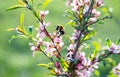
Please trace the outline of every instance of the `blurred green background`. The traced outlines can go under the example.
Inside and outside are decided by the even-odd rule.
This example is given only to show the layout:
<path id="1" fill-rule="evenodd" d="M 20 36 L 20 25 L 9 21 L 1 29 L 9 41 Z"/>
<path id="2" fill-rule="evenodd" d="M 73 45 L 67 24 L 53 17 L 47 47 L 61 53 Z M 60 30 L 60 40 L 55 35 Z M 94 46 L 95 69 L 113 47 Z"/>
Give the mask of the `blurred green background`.
<path id="1" fill-rule="evenodd" d="M 17 0 L 0 0 L 0 77 L 50 77 L 45 74 L 50 72 L 47 71 L 47 70 L 36 65 L 39 63 L 47 63 L 48 59 L 41 55 L 37 55 L 34 59 L 32 56 L 32 51 L 31 51 L 29 46 L 28 45 L 29 41 L 25 39 L 18 39 L 14 40 L 9 44 L 8 42 L 14 32 L 8 32 L 5 30 L 12 27 L 16 27 L 19 23 L 20 14 L 24 12 L 25 14 L 25 25 L 28 26 L 32 25 L 36 25 L 36 21 L 31 12 L 29 11 L 24 9 L 20 9 L 6 12 L 5 9 L 17 3 Z M 113 12 L 111 13 L 115 16 L 111 19 L 105 20 L 103 25 L 96 24 L 95 27 L 97 30 L 97 34 L 93 40 L 98 41 L 99 41 L 99 38 L 101 38 L 101 42 L 104 46 L 105 42 L 105 38 L 109 38 L 114 41 L 119 38 L 120 38 L 120 0 L 104 0 L 106 6 L 113 8 Z M 55 29 L 55 25 L 60 24 L 65 24 L 65 23 L 67 20 L 63 15 L 66 9 L 64 5 L 65 4 L 65 0 L 53 0 L 53 2 L 47 6 L 47 9 L 49 9 L 50 13 L 47 17 L 47 20 L 45 21 L 50 21 L 52 26 L 48 29 L 51 30 L 51 31 Z M 101 76 L 99 77 L 106 77 L 106 76 L 109 72 L 112 66 L 109 65 L 105 67 L 101 66 L 100 71 L 101 69 Z M 114 55 L 116 56 L 112 56 L 115 61 L 116 59 L 116 62 L 120 62 L 119 58 L 120 58 L 118 55 Z M 69 28 L 66 28 L 66 31 L 69 32 Z M 35 0 L 37 2 L 41 0 Z"/>

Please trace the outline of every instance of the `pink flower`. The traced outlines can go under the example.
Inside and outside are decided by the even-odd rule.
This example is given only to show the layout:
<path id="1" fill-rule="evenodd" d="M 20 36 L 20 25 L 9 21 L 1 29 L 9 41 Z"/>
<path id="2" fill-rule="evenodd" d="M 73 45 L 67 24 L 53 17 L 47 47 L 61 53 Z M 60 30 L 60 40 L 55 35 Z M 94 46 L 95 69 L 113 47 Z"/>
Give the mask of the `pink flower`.
<path id="1" fill-rule="evenodd" d="M 40 29 L 39 27 L 40 31 L 41 31 L 45 30 L 43 29 L 50 25 L 49 21 L 48 23 L 42 22 L 44 23 L 40 23 Z"/>
<path id="2" fill-rule="evenodd" d="M 84 70 L 79 71 L 81 70 L 75 70 L 76 73 L 78 77 L 90 77 L 92 73 L 93 72 L 91 72 L 86 69 L 82 69 Z"/>
<path id="3" fill-rule="evenodd" d="M 81 6 L 85 5 L 84 4 L 82 0 L 73 0 L 73 3 L 71 3 L 71 6 L 73 6 L 73 9 L 71 10 L 75 11 L 79 11 Z"/>
<path id="4" fill-rule="evenodd" d="M 41 32 L 37 34 L 36 37 L 42 39 L 43 40 L 44 39 L 46 35 L 45 32 Z"/>
<path id="5" fill-rule="evenodd" d="M 53 41 L 54 41 L 55 45 L 58 47 L 62 47 L 64 44 L 63 40 L 62 42 L 62 37 L 58 37 L 56 36 Z"/>
<path id="6" fill-rule="evenodd" d="M 109 47 L 109 51 L 115 54 L 119 54 L 120 52 L 120 45 L 115 45 L 117 44 L 112 43 L 110 49 Z"/>
<path id="7" fill-rule="evenodd" d="M 80 33 L 80 31 L 76 30 L 74 30 L 73 36 L 69 39 L 74 40 L 75 40 L 79 37 Z"/>
<path id="8" fill-rule="evenodd" d="M 97 9 L 92 9 L 92 13 L 93 15 L 89 20 L 89 22 L 96 22 L 98 17 L 99 17 L 101 13 L 98 11 L 95 10 Z"/>
<path id="9" fill-rule="evenodd" d="M 76 66 L 78 70 L 81 70 L 85 67 L 80 63 L 78 64 L 76 65 L 78 66 Z"/>
<path id="10" fill-rule="evenodd" d="M 89 19 L 89 22 L 96 22 L 97 20 L 97 18 L 95 17 L 93 17 Z"/>
<path id="11" fill-rule="evenodd" d="M 48 9 L 47 11 L 40 11 L 41 22 L 42 21 L 43 23 L 45 15 L 47 15 L 49 13 Z"/>
<path id="12" fill-rule="evenodd" d="M 40 16 L 43 17 L 48 14 L 49 14 L 49 11 L 47 10 L 45 11 L 40 11 Z"/>
<path id="13" fill-rule="evenodd" d="M 66 5 L 69 6 L 70 6 L 73 0 L 67 0 Z"/>
<path id="14" fill-rule="evenodd" d="M 49 23 L 48 23 L 42 22 L 44 23 L 40 23 L 40 27 L 38 32 L 36 36 L 36 38 L 40 38 L 43 39 L 46 38 L 44 37 L 48 35 L 47 34 L 45 28 L 51 24 Z"/>
<path id="15" fill-rule="evenodd" d="M 36 45 L 32 44 L 34 43 L 29 43 L 30 47 L 31 45 L 31 50 L 33 51 L 33 55 L 32 53 L 33 57 L 35 57 L 35 52 L 41 50 L 39 48 L 42 42 L 41 41 L 37 41 Z"/>
<path id="16" fill-rule="evenodd" d="M 104 4 L 103 5 L 103 0 L 96 0 L 96 5 L 99 6 L 103 6 Z"/>
<path id="17" fill-rule="evenodd" d="M 56 50 L 53 43 L 48 42 L 44 42 L 43 44 L 45 47 L 45 49 L 44 50 L 47 55 L 50 56 L 50 57 L 56 55 L 53 53 L 57 51 Z"/>
<path id="18" fill-rule="evenodd" d="M 78 60 L 83 60 L 81 61 L 85 60 L 85 53 L 83 52 L 77 52 L 75 56 L 75 59 Z"/>
<path id="19" fill-rule="evenodd" d="M 58 62 L 56 62 L 55 65 L 57 68 L 61 68 L 60 63 Z"/>
<path id="20" fill-rule="evenodd" d="M 90 2 L 90 0 L 83 0 L 84 3 L 89 4 Z"/>
<path id="21" fill-rule="evenodd" d="M 51 34 L 51 38 L 54 40 L 50 42 L 44 42 L 43 40 L 43 45 L 45 46 L 45 50 L 44 51 L 50 56 L 59 56 L 58 51 L 60 53 L 64 44 L 62 40 L 62 37 L 57 37 L 57 35 L 53 35 L 53 39 Z"/>
<path id="22" fill-rule="evenodd" d="M 115 67 L 113 68 L 113 72 L 120 77 L 120 63 Z"/>
<path id="23" fill-rule="evenodd" d="M 85 5 L 83 10 L 83 14 L 84 14 L 88 11 L 89 7 L 89 5 Z"/>
<path id="24" fill-rule="evenodd" d="M 92 63 L 92 61 L 88 58 L 85 57 L 85 53 L 83 52 L 77 52 L 76 56 L 75 57 L 76 60 L 78 60 L 78 64 L 76 66 L 76 70 L 75 70 L 77 75 L 80 77 L 90 77 L 94 71 L 94 70 L 98 68 L 98 62 L 94 63 Z"/>
<path id="25" fill-rule="evenodd" d="M 73 43 L 69 45 L 68 50 L 69 51 L 74 52 L 75 44 Z"/>
<path id="26" fill-rule="evenodd" d="M 93 18 L 94 17 L 98 18 L 99 17 L 101 13 L 98 11 L 95 10 L 97 9 L 92 9 Z"/>
<path id="27" fill-rule="evenodd" d="M 62 42 L 62 37 L 57 37 L 57 35 L 54 39 L 54 43 L 55 42 L 59 43 Z"/>

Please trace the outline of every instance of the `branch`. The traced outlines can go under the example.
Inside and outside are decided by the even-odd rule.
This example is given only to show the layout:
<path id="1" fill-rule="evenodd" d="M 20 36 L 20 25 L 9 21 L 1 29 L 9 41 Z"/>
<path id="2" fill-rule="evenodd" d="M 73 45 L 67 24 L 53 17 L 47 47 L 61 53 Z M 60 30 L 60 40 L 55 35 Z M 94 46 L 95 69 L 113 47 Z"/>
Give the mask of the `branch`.
<path id="1" fill-rule="evenodd" d="M 83 27 L 87 25 L 86 24 L 87 20 L 86 22 L 85 19 L 88 17 L 92 10 L 94 4 L 94 0 L 92 0 L 88 10 L 84 15 L 84 21 L 83 26 L 82 24 Z M 80 42 L 82 34 L 84 31 L 84 29 L 80 31 L 80 34 L 76 42 L 76 45 L 75 50 L 73 56 L 73 60 L 75 56 L 77 51 L 78 51 L 79 48 L 81 44 Z"/>

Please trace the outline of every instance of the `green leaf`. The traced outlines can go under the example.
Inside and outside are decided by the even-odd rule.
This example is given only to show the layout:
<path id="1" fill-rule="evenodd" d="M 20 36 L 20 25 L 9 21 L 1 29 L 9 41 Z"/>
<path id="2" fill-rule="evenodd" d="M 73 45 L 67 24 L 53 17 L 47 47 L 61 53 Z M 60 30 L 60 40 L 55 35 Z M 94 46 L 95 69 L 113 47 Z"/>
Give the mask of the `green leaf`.
<path id="1" fill-rule="evenodd" d="M 15 5 L 13 6 L 12 6 L 6 9 L 6 11 L 13 10 L 20 8 L 25 8 L 25 6 L 23 5 Z"/>
<path id="2" fill-rule="evenodd" d="M 109 8 L 105 7 L 101 9 L 102 12 L 107 13 L 108 13 L 108 9 Z"/>
<path id="3" fill-rule="evenodd" d="M 10 38 L 9 42 L 10 44 L 12 40 L 18 38 L 18 36 L 14 35 Z"/>
<path id="4" fill-rule="evenodd" d="M 93 58 L 98 54 L 98 50 L 99 52 L 101 47 L 99 43 L 94 41 L 93 44 L 95 48 Z"/>
<path id="5" fill-rule="evenodd" d="M 50 66 L 49 64 L 36 64 L 39 66 L 44 67 L 50 70 L 52 74 L 56 75 L 54 74 L 56 74 L 55 70 L 51 67 Z"/>
<path id="6" fill-rule="evenodd" d="M 111 66 L 115 66 L 116 64 L 115 60 L 114 60 L 111 58 L 105 58 L 107 59 L 103 59 L 108 63 L 106 64 L 111 64 Z"/>
<path id="7" fill-rule="evenodd" d="M 52 0 L 45 0 L 45 1 L 42 6 L 42 9 L 45 9 L 48 4 L 52 2 Z"/>
<path id="8" fill-rule="evenodd" d="M 13 28 L 8 28 L 7 31 L 15 31 L 17 29 Z"/>
<path id="9" fill-rule="evenodd" d="M 24 13 L 22 13 L 20 19 L 20 25 L 22 28 L 23 30 L 24 28 Z"/>
<path id="10" fill-rule="evenodd" d="M 31 0 L 32 4 L 34 3 L 34 0 Z"/>
<path id="11" fill-rule="evenodd" d="M 96 30 L 95 32 L 95 30 L 91 30 L 84 38 L 83 42 L 88 40 L 91 39 L 92 36 L 95 35 Z"/>
<path id="12" fill-rule="evenodd" d="M 60 61 L 61 64 L 64 69 L 64 71 L 68 71 L 69 65 L 68 64 L 64 58 L 61 58 Z"/>
<path id="13" fill-rule="evenodd" d="M 109 46 L 110 47 L 112 43 L 113 42 L 109 39 L 106 39 L 108 47 Z"/>
<path id="14" fill-rule="evenodd" d="M 120 39 L 119 38 L 116 42 L 117 46 L 120 42 Z"/>
<path id="15" fill-rule="evenodd" d="M 20 32 L 21 30 L 23 34 L 27 35 L 27 31 L 25 30 L 24 23 L 24 13 L 22 13 L 20 17 L 20 25 L 18 29 L 20 29 Z"/>
<path id="16" fill-rule="evenodd" d="M 119 76 L 114 73 L 113 73 L 112 69 L 109 74 L 109 75 L 106 76 L 109 77 L 117 77 Z"/>
<path id="17" fill-rule="evenodd" d="M 96 76 L 94 77 L 100 77 L 100 71 L 99 70 L 95 70 L 95 72 L 94 72 Z"/>
<path id="18" fill-rule="evenodd" d="M 99 51 L 101 47 L 99 43 L 94 41 L 93 44 L 95 47 L 95 51 Z"/>
<path id="19" fill-rule="evenodd" d="M 43 3 L 38 3 L 37 6 L 38 9 L 42 4 Z"/>
<path id="20" fill-rule="evenodd" d="M 103 62 L 104 67 L 106 67 L 107 63 L 104 59 L 102 62 Z"/>
<path id="21" fill-rule="evenodd" d="M 46 67 L 44 68 L 49 68 L 49 65 L 47 64 L 36 64 L 39 66 Z"/>
<path id="22" fill-rule="evenodd" d="M 104 22 L 100 21 L 99 20 L 98 24 L 104 24 Z"/>

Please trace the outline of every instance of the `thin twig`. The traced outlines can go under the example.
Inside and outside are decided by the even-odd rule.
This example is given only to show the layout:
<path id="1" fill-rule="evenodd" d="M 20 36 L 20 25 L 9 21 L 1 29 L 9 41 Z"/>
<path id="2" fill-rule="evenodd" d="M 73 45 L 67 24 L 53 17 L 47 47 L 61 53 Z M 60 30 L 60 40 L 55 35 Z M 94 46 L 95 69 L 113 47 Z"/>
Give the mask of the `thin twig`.
<path id="1" fill-rule="evenodd" d="M 102 20 L 109 19 L 113 17 L 111 16 L 105 16 L 105 17 L 98 19 L 96 19 L 98 20 L 89 24 L 87 24 L 87 26 L 95 24 Z"/>
<path id="2" fill-rule="evenodd" d="M 75 57 L 76 53 L 78 50 L 80 46 L 80 41 L 82 34 L 82 32 L 80 32 L 80 34 L 76 42 L 77 43 L 75 49 L 73 56 L 73 60 Z"/>
<path id="3" fill-rule="evenodd" d="M 85 14 L 84 17 L 85 20 L 91 12 L 93 8 L 94 2 L 94 0 L 92 0 L 88 10 Z"/>
<path id="4" fill-rule="evenodd" d="M 93 60 L 92 64 L 89 66 L 89 67 L 97 62 L 99 62 L 103 60 L 103 59 L 108 57 L 109 56 L 113 54 L 114 53 L 109 52 L 111 53 L 106 54 L 106 52 L 103 57 L 98 59 L 99 60 Z"/>

